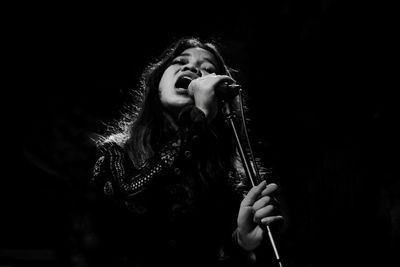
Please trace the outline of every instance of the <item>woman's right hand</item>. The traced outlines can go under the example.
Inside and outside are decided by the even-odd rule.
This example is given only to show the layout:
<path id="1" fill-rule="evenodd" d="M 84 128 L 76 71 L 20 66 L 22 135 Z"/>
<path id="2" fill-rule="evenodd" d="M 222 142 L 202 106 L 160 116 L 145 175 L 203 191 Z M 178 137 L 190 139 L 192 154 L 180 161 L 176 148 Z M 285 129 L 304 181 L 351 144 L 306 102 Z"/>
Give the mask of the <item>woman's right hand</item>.
<path id="1" fill-rule="evenodd" d="M 208 122 L 209 123 L 215 118 L 218 112 L 218 98 L 216 94 L 216 91 L 220 83 L 225 82 L 231 83 L 235 82 L 230 76 L 224 75 L 219 75 L 212 73 L 198 78 L 193 80 L 189 85 L 188 90 L 190 95 L 194 97 L 195 106 L 204 112 Z"/>

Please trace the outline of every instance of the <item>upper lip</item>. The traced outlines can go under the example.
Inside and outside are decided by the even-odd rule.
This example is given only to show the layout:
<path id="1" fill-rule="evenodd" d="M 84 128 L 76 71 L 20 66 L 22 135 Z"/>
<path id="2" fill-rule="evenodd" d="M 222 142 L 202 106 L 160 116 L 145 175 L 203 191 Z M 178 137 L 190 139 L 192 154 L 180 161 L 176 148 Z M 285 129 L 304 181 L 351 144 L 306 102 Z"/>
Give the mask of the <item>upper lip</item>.
<path id="1" fill-rule="evenodd" d="M 179 81 L 183 78 L 187 78 L 186 77 L 190 79 L 191 80 L 197 79 L 198 77 L 198 75 L 197 75 L 192 72 L 185 72 L 181 74 L 177 77 L 175 84 L 175 87 Z M 186 87 L 185 89 L 187 89 Z"/>

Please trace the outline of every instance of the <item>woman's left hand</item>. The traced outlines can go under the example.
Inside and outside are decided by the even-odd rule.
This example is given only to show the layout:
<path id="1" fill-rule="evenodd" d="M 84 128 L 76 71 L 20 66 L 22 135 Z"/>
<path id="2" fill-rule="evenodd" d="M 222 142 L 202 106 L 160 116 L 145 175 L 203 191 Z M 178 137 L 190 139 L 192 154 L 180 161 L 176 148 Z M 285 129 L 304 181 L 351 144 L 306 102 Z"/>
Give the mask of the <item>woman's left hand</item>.
<path id="1" fill-rule="evenodd" d="M 265 180 L 258 185 L 253 187 L 247 194 L 241 203 L 237 221 L 238 226 L 237 231 L 237 239 L 240 246 L 247 251 L 252 251 L 260 245 L 264 236 L 264 230 L 262 226 L 270 225 L 272 223 L 283 220 L 283 216 L 278 214 L 278 210 L 273 200 L 272 194 L 277 191 L 278 187 L 276 184 L 272 183 L 267 185 Z"/>

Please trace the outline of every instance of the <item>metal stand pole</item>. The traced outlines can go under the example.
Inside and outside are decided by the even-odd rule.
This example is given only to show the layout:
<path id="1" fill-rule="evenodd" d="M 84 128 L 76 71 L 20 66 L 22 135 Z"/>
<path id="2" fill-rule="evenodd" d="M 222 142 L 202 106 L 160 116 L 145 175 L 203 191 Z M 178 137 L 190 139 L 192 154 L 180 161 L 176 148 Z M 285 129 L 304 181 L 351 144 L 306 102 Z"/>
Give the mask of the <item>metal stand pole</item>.
<path id="1" fill-rule="evenodd" d="M 223 112 L 225 116 L 226 122 L 230 125 L 235 137 L 238 148 L 239 153 L 245 169 L 246 174 L 250 181 L 253 187 L 256 185 L 256 177 L 259 177 L 259 175 L 255 168 L 251 163 L 248 157 L 243 148 L 242 143 L 237 131 L 234 119 L 236 115 L 232 111 L 230 106 L 228 102 L 223 101 Z M 264 227 L 267 231 L 276 259 L 280 267 L 283 267 L 282 262 L 278 253 L 277 247 L 276 247 L 272 233 L 268 225 Z"/>

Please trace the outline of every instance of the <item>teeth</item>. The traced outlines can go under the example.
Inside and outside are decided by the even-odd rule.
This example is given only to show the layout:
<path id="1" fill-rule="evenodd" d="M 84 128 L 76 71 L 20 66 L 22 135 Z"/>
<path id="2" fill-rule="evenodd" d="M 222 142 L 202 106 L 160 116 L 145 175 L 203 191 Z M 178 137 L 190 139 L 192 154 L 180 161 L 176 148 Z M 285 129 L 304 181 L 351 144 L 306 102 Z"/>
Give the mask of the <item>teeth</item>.
<path id="1" fill-rule="evenodd" d="M 183 76 L 182 79 L 186 79 L 190 81 L 192 81 L 192 78 L 191 78 L 187 76 Z"/>

